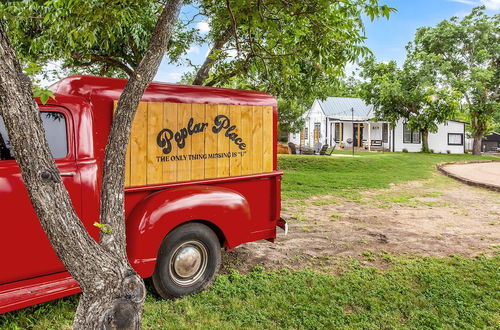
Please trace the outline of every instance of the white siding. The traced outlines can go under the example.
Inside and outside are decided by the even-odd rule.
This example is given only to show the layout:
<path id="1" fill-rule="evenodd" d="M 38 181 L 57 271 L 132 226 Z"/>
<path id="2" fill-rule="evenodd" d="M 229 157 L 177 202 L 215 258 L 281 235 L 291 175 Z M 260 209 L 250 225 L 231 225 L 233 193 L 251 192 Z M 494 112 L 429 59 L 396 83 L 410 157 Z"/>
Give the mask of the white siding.
<path id="1" fill-rule="evenodd" d="M 314 123 L 320 123 L 321 125 L 319 141 L 323 144 L 325 143 L 326 133 L 326 127 L 325 123 L 326 117 L 323 112 L 318 102 L 315 100 L 310 110 L 303 115 L 304 120 L 305 118 L 305 123 L 304 127 L 308 129 L 308 135 L 305 140 L 305 145 L 312 147 L 314 146 Z M 297 145 L 300 145 L 300 131 L 295 134 L 290 134 L 289 141 Z"/>
<path id="2" fill-rule="evenodd" d="M 439 124 L 437 133 L 429 133 L 429 148 L 433 150 L 436 153 L 446 153 L 450 150 L 450 153 L 459 154 L 463 153 L 464 149 L 463 145 L 458 146 L 448 145 L 448 133 L 464 134 L 464 123 L 452 121 L 448 121 L 444 124 Z M 400 121 L 395 128 L 395 136 L 394 151 L 399 152 L 406 148 L 409 152 L 420 152 L 422 148 L 422 143 L 415 144 L 403 143 L 403 121 Z"/>
<path id="3" fill-rule="evenodd" d="M 420 143 L 403 143 L 403 122 L 401 119 L 397 124 L 394 131 L 394 151 L 399 152 L 403 151 L 403 149 L 407 149 L 409 153 L 410 152 L 420 152 L 422 148 L 422 144 Z"/>
<path id="4" fill-rule="evenodd" d="M 462 136 L 462 145 L 448 145 L 448 133 L 459 134 L 464 134 L 464 123 L 460 122 L 452 121 L 448 121 L 444 124 L 439 124 L 437 133 L 429 133 L 429 148 L 433 150 L 436 153 L 447 153 L 448 151 L 453 154 L 462 154 L 464 151 L 464 146 L 463 144 L 466 137 Z"/>

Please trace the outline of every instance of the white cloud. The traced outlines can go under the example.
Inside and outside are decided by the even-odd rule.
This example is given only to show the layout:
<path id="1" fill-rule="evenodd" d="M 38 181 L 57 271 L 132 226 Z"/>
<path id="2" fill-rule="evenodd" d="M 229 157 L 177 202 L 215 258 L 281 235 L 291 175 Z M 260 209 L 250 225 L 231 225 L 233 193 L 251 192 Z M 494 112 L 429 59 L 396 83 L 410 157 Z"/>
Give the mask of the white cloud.
<path id="1" fill-rule="evenodd" d="M 465 4 L 470 5 L 477 5 L 478 3 L 477 1 L 469 0 L 449 0 L 447 1 L 453 2 Z"/>
<path id="2" fill-rule="evenodd" d="M 481 3 L 485 5 L 487 9 L 494 10 L 500 10 L 500 0 L 481 0 Z"/>
<path id="3" fill-rule="evenodd" d="M 166 75 L 167 82 L 178 82 L 181 78 L 183 73 L 179 72 L 171 72 Z"/>
<path id="4" fill-rule="evenodd" d="M 231 49 L 229 49 L 225 51 L 227 54 L 229 58 L 236 58 L 236 57 L 238 54 L 237 50 L 233 48 Z"/>
<path id="5" fill-rule="evenodd" d="M 200 48 L 196 46 L 192 46 L 188 49 L 187 54 L 198 54 L 200 52 Z"/>
<path id="6" fill-rule="evenodd" d="M 205 21 L 201 21 L 196 24 L 196 28 L 202 33 L 208 33 L 210 30 L 210 26 L 207 21 L 203 20 Z"/>
<path id="7" fill-rule="evenodd" d="M 447 1 L 454 2 L 468 5 L 475 6 L 483 5 L 489 10 L 500 10 L 500 0 L 449 0 Z"/>

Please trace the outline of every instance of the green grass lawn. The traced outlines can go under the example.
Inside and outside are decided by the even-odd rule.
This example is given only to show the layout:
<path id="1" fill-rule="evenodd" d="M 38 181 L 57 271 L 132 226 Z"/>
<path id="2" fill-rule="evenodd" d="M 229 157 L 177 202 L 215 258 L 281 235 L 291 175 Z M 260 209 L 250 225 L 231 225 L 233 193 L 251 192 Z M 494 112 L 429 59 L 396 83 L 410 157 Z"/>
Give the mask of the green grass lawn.
<path id="1" fill-rule="evenodd" d="M 213 287 L 206 292 L 174 301 L 162 301 L 152 293 L 148 294 L 143 322 L 145 328 L 172 329 L 297 328 L 366 328 L 370 329 L 391 328 L 486 328 L 497 329 L 500 322 L 500 255 L 492 258 L 480 257 L 471 259 L 459 257 L 435 258 L 412 257 L 406 258 L 382 254 L 374 256 L 382 265 L 381 269 L 362 265 L 355 259 L 340 259 L 327 274 L 314 271 L 290 271 L 266 272 L 260 268 L 249 274 L 232 273 L 218 277 Z M 383 188 L 392 183 L 430 178 L 438 162 L 477 159 L 466 155 L 397 154 L 362 153 L 362 157 L 354 158 L 280 155 L 279 166 L 284 171 L 283 196 L 289 199 L 329 194 L 355 197 L 361 190 Z M 9 313 L 0 316 L 0 329 L 51 329 L 70 328 L 78 297 L 74 296 Z"/>
<path id="2" fill-rule="evenodd" d="M 235 272 L 228 275 L 219 276 L 211 289 L 200 294 L 174 301 L 163 301 L 150 294 L 146 302 L 143 322 L 144 328 L 161 329 L 209 329 L 298 328 L 352 328 L 378 329 L 383 328 L 497 328 L 500 323 L 500 294 L 498 287 L 500 280 L 500 257 L 468 259 L 457 257 L 440 259 L 430 258 L 396 259 L 384 256 L 386 262 L 393 265 L 386 271 L 360 265 L 356 260 L 347 260 L 340 263 L 335 271 L 340 274 L 335 276 L 309 271 L 294 271 L 264 272 L 260 270 L 244 275 Z M 0 329 L 55 329 L 70 327 L 77 299 L 72 297 L 0 316 Z"/>
<path id="3" fill-rule="evenodd" d="M 429 179 L 436 170 L 435 164 L 442 162 L 494 159 L 493 157 L 480 157 L 468 155 L 431 154 L 415 153 L 393 153 L 355 152 L 360 157 L 339 157 L 292 155 L 279 155 L 279 169 L 284 171 L 282 186 L 282 199 L 301 199 L 316 195 L 338 195 L 355 198 L 359 197 L 359 192 L 368 189 L 387 188 L 390 183 L 396 183 L 405 181 Z M 346 150 L 339 153 L 347 154 Z"/>

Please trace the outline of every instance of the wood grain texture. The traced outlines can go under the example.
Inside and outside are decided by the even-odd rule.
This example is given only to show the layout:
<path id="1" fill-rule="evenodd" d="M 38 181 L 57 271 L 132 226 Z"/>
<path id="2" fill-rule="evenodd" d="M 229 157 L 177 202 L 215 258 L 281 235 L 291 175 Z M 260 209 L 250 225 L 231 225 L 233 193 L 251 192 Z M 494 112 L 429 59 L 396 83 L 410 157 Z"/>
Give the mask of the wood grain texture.
<path id="1" fill-rule="evenodd" d="M 205 121 L 209 124 L 205 131 L 204 138 L 205 136 L 205 152 L 209 155 L 217 153 L 217 148 L 218 144 L 217 135 L 212 132 L 212 128 L 214 119 L 218 114 L 218 110 L 217 105 L 210 104 L 206 105 L 205 117 Z M 217 159 L 208 157 L 205 161 L 205 178 L 217 178 Z"/>
<path id="2" fill-rule="evenodd" d="M 217 134 L 217 152 L 223 154 L 227 154 L 230 150 L 230 143 L 229 145 L 230 140 L 224 135 L 226 130 L 222 130 L 221 132 Z M 221 157 L 217 159 L 217 177 L 228 177 L 230 174 L 229 168 L 230 164 L 230 159 L 225 157 Z M 230 117 L 230 111 L 228 105 L 218 105 L 217 107 L 218 115 L 225 115 Z M 212 124 L 208 125 L 212 127 Z"/>
<path id="3" fill-rule="evenodd" d="M 252 134 L 253 134 L 253 106 L 241 106 L 241 136 L 243 140 L 246 145 L 246 149 L 244 154 L 241 158 L 242 171 L 241 174 L 246 175 L 253 174 L 252 154 L 253 146 L 252 142 L 253 140 Z"/>
<path id="4" fill-rule="evenodd" d="M 263 170 L 263 154 L 262 156 L 263 148 L 263 106 L 253 106 L 253 113 L 252 148 L 252 159 L 253 173 L 261 173 Z"/>
<path id="5" fill-rule="evenodd" d="M 178 130 L 186 129 L 188 122 L 192 115 L 192 105 L 180 103 L 178 106 Z M 178 181 L 191 181 L 191 162 L 186 159 L 177 160 L 177 167 Z M 192 137 L 188 137 L 185 139 L 183 148 L 178 147 L 178 156 L 187 157 L 192 153 Z"/>
<path id="6" fill-rule="evenodd" d="M 275 142 L 273 135 L 273 108 L 270 106 L 264 106 L 263 109 L 263 152 L 262 150 L 263 156 L 263 172 L 272 172 L 273 168 L 273 147 Z"/>
<path id="7" fill-rule="evenodd" d="M 163 129 L 163 103 L 153 102 L 148 103 L 148 114 L 147 118 L 148 122 L 147 127 L 147 184 L 155 184 L 164 183 L 162 163 L 157 160 L 157 152 L 159 148 L 156 142 L 158 133 Z"/>
<path id="8" fill-rule="evenodd" d="M 242 150 L 239 147 L 235 142 L 230 140 L 230 149 L 231 153 L 230 164 L 230 171 L 229 176 L 240 176 L 242 172 L 242 168 L 241 155 Z M 236 129 L 231 132 L 232 133 L 237 134 L 241 140 L 241 131 L 242 125 L 241 118 L 241 114 L 242 106 L 231 105 L 230 108 L 230 114 L 231 126 L 236 126 Z"/>
<path id="9" fill-rule="evenodd" d="M 163 128 L 169 128 L 174 134 L 177 130 L 177 114 L 177 103 L 163 103 Z M 177 162 L 173 161 L 162 161 L 163 174 L 163 178 L 164 182 L 177 182 Z M 164 155 L 161 151 L 157 151 L 158 155 L 171 157 L 177 155 L 177 148 L 172 148 L 172 151 L 168 155 Z"/>
<path id="10" fill-rule="evenodd" d="M 203 133 L 195 133 L 191 136 L 192 144 L 192 155 L 193 159 L 191 162 L 191 179 L 194 180 L 205 179 L 205 173 L 204 169 L 205 165 L 205 161 L 202 157 L 205 153 L 205 135 L 207 128 L 205 128 Z M 197 125 L 201 124 L 205 122 L 205 104 L 192 104 L 192 111 L 193 125 Z"/>
<path id="11" fill-rule="evenodd" d="M 146 178 L 147 174 L 147 126 L 147 103 L 141 102 L 138 107 L 136 115 L 132 125 L 131 138 L 131 173 L 130 177 L 132 186 L 139 186 L 147 184 Z"/>

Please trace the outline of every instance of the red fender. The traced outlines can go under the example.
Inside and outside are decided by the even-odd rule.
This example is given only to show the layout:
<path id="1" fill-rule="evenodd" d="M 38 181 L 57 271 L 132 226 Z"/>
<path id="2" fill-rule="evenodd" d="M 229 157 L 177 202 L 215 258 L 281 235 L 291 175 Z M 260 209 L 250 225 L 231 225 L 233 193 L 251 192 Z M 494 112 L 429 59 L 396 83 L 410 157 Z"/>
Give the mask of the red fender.
<path id="1" fill-rule="evenodd" d="M 189 221 L 202 221 L 212 227 L 221 237 L 222 245 L 230 249 L 249 240 L 251 213 L 248 201 L 239 193 L 229 189 L 213 186 L 191 186 L 160 191 L 150 195 L 140 202 L 134 209 L 127 220 L 127 251 L 132 267 L 143 277 L 150 277 L 153 272 L 159 247 L 165 236 L 174 228 Z"/>

